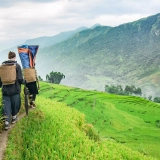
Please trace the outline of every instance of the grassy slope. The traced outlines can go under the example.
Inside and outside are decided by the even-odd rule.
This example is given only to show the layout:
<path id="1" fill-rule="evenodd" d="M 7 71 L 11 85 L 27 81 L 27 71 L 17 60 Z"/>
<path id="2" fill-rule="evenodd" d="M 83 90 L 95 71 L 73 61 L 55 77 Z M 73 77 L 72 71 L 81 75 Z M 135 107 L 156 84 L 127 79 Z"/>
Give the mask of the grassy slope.
<path id="1" fill-rule="evenodd" d="M 156 121 L 159 120 L 160 112 L 160 105 L 144 99 L 138 97 L 120 96 L 112 95 L 104 93 L 93 91 L 89 91 L 83 90 L 76 88 L 67 87 L 59 85 L 54 85 L 46 84 L 40 89 L 42 90 L 40 95 L 58 101 L 66 103 L 67 105 L 75 108 L 86 115 L 87 122 L 93 124 L 100 136 L 106 138 L 111 138 L 117 141 L 126 145 L 135 150 L 137 150 L 145 154 L 155 157 L 160 157 L 159 149 L 160 145 L 160 129 L 156 127 Z M 45 90 L 45 87 L 49 89 Z"/>
<path id="2" fill-rule="evenodd" d="M 68 107 L 64 103 L 56 102 L 52 100 L 44 98 L 40 96 L 37 99 L 37 108 L 28 114 L 30 115 L 24 118 L 18 122 L 14 129 L 10 133 L 7 147 L 4 160 L 16 159 L 37 160 L 47 160 L 45 159 L 54 160 L 94 160 L 112 160 L 110 159 L 118 160 L 122 159 L 123 160 L 127 159 L 134 160 L 151 160 L 151 158 L 144 156 L 138 152 L 133 151 L 123 145 L 119 144 L 112 140 L 107 140 L 95 141 L 88 136 L 86 136 L 85 126 L 85 122 L 84 115 L 73 108 Z"/>
<path id="3" fill-rule="evenodd" d="M 99 92 L 82 90 L 77 88 L 73 88 L 60 85 L 53 85 L 46 83 L 41 83 L 41 90 L 39 95 L 37 98 L 37 103 L 38 107 L 30 113 L 28 117 L 22 118 L 11 132 L 5 154 L 5 159 L 12 159 L 15 157 L 21 159 L 47 159 L 45 158 L 53 159 L 94 159 L 99 160 L 110 159 L 138 159 L 140 160 L 153 158 L 145 157 L 138 152 L 137 152 L 125 147 L 122 143 L 124 143 L 134 149 L 159 159 L 158 151 L 159 145 L 158 143 L 159 139 L 159 129 L 155 127 L 155 123 L 154 122 L 159 114 L 159 105 L 136 97 L 126 97 L 111 95 Z M 102 139 L 100 143 L 93 140 L 89 130 L 85 127 L 86 125 L 85 118 L 88 123 L 92 123 Z M 151 108 L 148 112 L 144 113 L 144 105 Z M 58 103 L 54 101 L 62 101 L 65 103 Z M 153 118 L 153 109 L 154 107 L 155 113 Z M 73 107 L 81 111 L 77 112 Z M 86 136 L 87 131 L 90 136 Z M 66 103 L 70 107 L 65 106 Z M 116 143 L 116 141 L 121 142 L 121 143 Z"/>

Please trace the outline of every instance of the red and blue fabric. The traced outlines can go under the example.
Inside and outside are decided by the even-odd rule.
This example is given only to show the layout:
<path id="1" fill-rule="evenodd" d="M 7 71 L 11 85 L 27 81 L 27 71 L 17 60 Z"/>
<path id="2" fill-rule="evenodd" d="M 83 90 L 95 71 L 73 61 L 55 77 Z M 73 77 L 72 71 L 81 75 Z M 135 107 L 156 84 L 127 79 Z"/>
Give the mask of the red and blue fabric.
<path id="1" fill-rule="evenodd" d="M 38 49 L 39 46 L 37 45 L 21 45 L 23 46 L 18 46 L 18 51 L 19 55 L 22 65 L 23 69 L 27 68 L 31 68 L 35 67 L 35 62 L 36 56 Z"/>

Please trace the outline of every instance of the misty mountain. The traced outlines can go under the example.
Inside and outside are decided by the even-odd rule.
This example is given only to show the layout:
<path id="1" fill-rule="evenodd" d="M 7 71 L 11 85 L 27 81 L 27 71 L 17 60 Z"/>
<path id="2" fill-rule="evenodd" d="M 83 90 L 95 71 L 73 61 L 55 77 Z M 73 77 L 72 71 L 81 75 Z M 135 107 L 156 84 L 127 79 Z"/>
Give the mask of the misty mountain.
<path id="1" fill-rule="evenodd" d="M 92 29 L 84 30 L 78 33 L 66 40 L 62 42 L 46 48 L 40 49 L 37 58 L 37 67 L 38 73 L 44 80 L 46 75 L 51 71 L 59 71 L 66 75 L 66 78 L 61 82 L 64 84 L 70 86 L 74 86 L 83 88 L 88 89 L 95 89 L 104 91 L 105 84 L 114 84 L 112 85 L 120 84 L 124 86 L 133 84 L 137 87 L 141 87 L 146 95 L 160 95 L 160 49 L 160 14 L 156 14 L 133 22 L 124 24 L 114 27 L 102 26 L 98 26 Z"/>
<path id="2" fill-rule="evenodd" d="M 39 48 L 42 48 L 54 45 L 55 44 L 62 42 L 77 33 L 83 30 L 88 29 L 87 27 L 81 27 L 79 28 L 78 28 L 74 30 L 66 32 L 62 32 L 54 36 L 48 37 L 47 36 L 31 39 L 28 40 L 23 43 L 19 44 L 20 45 L 26 44 L 29 45 L 39 45 Z M 7 56 L 7 54 L 9 51 L 13 51 L 17 53 L 17 46 L 19 45 L 17 45 L 13 47 L 9 47 L 9 48 L 4 50 L 0 52 L 1 57 L 1 61 L 6 60 Z M 17 56 L 18 62 L 20 62 L 19 56 L 18 58 Z"/>
<path id="3" fill-rule="evenodd" d="M 78 29 L 66 32 L 62 32 L 54 36 L 49 37 L 45 36 L 46 37 L 41 37 L 33 39 L 30 39 L 28 40 L 23 44 L 32 45 L 38 44 L 40 47 L 41 48 L 42 48 L 54 45 L 55 44 L 62 42 L 66 40 L 75 34 L 83 30 L 89 29 L 86 27 L 81 27 L 79 28 Z"/>
<path id="4" fill-rule="evenodd" d="M 95 24 L 91 27 L 89 28 L 92 29 L 93 29 L 98 26 L 103 26 L 101 24 L 97 23 Z"/>

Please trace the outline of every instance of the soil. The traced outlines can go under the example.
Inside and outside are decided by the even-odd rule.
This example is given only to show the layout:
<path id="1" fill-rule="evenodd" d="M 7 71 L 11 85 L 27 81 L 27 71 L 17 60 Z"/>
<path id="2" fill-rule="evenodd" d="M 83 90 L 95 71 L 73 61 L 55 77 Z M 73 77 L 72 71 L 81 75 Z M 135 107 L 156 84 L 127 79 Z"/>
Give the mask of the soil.
<path id="1" fill-rule="evenodd" d="M 16 124 L 15 122 L 15 124 L 11 124 L 11 127 L 7 130 L 3 130 L 0 134 L 0 160 L 3 160 L 3 156 L 7 145 L 8 135 L 11 130 Z M 22 117 L 26 116 L 26 113 L 24 113 L 18 116 L 19 117 L 19 121 Z"/>

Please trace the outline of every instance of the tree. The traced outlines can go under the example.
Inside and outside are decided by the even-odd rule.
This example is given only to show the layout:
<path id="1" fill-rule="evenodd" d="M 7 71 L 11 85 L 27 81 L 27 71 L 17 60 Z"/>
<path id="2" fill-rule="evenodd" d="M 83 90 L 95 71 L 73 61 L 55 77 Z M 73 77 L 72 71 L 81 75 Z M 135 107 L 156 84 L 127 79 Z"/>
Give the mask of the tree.
<path id="1" fill-rule="evenodd" d="M 65 75 L 63 73 L 57 72 L 52 72 L 54 71 L 50 72 L 49 76 L 47 73 L 46 77 L 46 81 L 47 80 L 51 83 L 60 84 L 61 80 L 65 78 Z"/>
<path id="2" fill-rule="evenodd" d="M 127 93 L 129 96 L 132 92 L 132 91 L 131 87 L 127 85 L 124 90 L 126 94 Z"/>
<path id="3" fill-rule="evenodd" d="M 108 86 L 110 85 L 105 85 L 105 92 L 111 93 L 111 94 L 126 95 L 132 95 L 133 93 L 141 96 L 142 94 L 141 88 L 139 87 L 137 88 L 133 85 L 129 86 L 127 85 L 123 91 L 123 89 L 121 85 L 113 86 L 115 85 Z"/>
<path id="4" fill-rule="evenodd" d="M 141 96 L 142 94 L 141 88 L 139 87 L 133 92 L 136 94 Z"/>
<path id="5" fill-rule="evenodd" d="M 154 100 L 154 102 L 160 103 L 160 97 L 155 97 Z"/>
<path id="6" fill-rule="evenodd" d="M 47 73 L 46 78 L 46 80 L 49 81 L 49 75 Z"/>
<path id="7" fill-rule="evenodd" d="M 109 92 L 109 87 L 110 89 L 109 85 L 105 85 L 105 92 Z"/>
<path id="8" fill-rule="evenodd" d="M 152 95 L 148 96 L 148 100 L 152 101 L 152 96 L 150 96 Z"/>
<path id="9" fill-rule="evenodd" d="M 121 85 L 117 85 L 117 94 L 121 94 L 120 95 L 124 94 L 124 93 L 123 89 Z"/>
<path id="10" fill-rule="evenodd" d="M 40 77 L 42 76 L 38 76 L 39 81 L 43 81 L 44 80 Z"/>
<path id="11" fill-rule="evenodd" d="M 136 91 L 136 87 L 133 85 L 131 85 L 130 88 L 131 89 L 131 93 L 135 93 Z"/>

